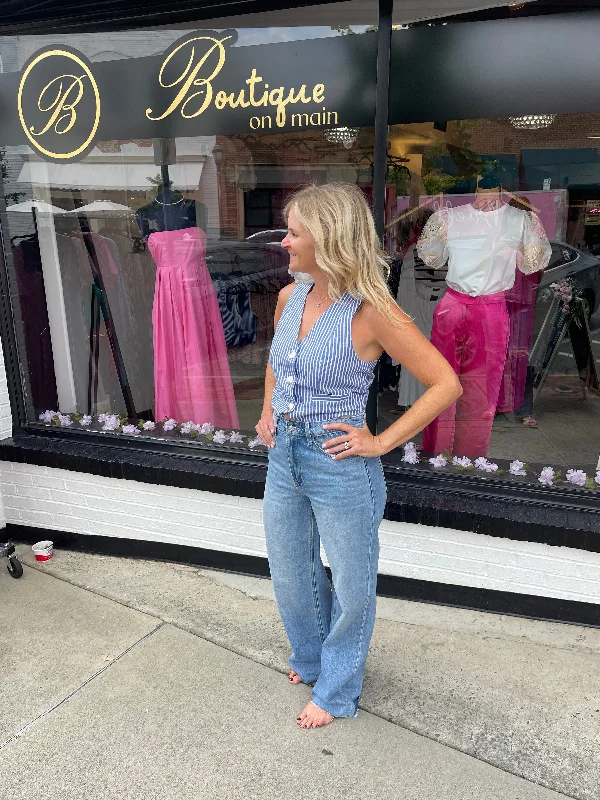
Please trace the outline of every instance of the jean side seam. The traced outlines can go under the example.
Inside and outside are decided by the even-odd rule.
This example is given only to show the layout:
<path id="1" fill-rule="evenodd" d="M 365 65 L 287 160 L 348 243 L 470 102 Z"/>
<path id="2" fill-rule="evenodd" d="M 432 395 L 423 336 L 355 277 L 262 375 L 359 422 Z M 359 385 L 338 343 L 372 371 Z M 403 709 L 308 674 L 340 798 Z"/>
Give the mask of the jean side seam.
<path id="1" fill-rule="evenodd" d="M 321 641 L 322 644 L 325 639 L 323 621 L 318 595 L 315 568 L 315 549 L 314 530 L 316 522 L 314 515 L 311 509 L 310 520 L 311 572 L 311 578 L 314 602 Z"/>
<path id="2" fill-rule="evenodd" d="M 369 538 L 368 559 L 367 558 L 368 570 L 366 600 L 363 609 L 356 657 L 353 672 L 357 669 L 359 664 L 362 645 L 363 640 L 367 609 L 369 604 L 369 600 L 371 588 L 371 561 L 373 548 L 373 544 L 375 521 L 375 495 L 370 475 L 367 466 L 366 458 L 363 456 L 363 464 L 368 482 L 371 495 L 372 509 L 372 515 Z"/>

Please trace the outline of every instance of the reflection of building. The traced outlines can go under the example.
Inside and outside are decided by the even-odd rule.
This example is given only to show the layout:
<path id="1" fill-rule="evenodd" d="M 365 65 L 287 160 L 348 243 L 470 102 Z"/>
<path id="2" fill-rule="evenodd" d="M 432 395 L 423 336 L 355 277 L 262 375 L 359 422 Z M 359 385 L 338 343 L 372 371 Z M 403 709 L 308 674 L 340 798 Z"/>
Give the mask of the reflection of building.
<path id="1" fill-rule="evenodd" d="M 11 186 L 38 199 L 45 199 L 67 209 L 86 204 L 96 199 L 107 200 L 137 209 L 156 193 L 156 183 L 161 181 L 160 167 L 156 165 L 152 139 L 139 141 L 100 142 L 83 161 L 64 164 L 44 161 L 31 152 L 31 148 L 18 148 L 22 165 Z M 174 189 L 182 191 L 188 196 L 206 202 L 215 219 L 213 227 L 218 227 L 218 208 L 216 204 L 215 173 L 211 155 L 215 137 L 179 138 L 177 144 L 176 163 L 169 166 L 169 176 Z M 16 148 L 11 148 L 14 166 L 18 166 L 16 159 Z M 203 171 L 209 161 L 208 169 Z"/>
<path id="2" fill-rule="evenodd" d="M 244 135 L 216 138 L 224 153 L 219 173 L 221 196 L 225 198 L 223 226 L 226 237 L 243 239 L 260 230 L 283 227 L 282 209 L 289 194 L 299 186 L 313 182 L 344 181 L 361 184 L 363 171 L 367 169 L 369 183 L 372 158 L 372 131 L 366 128 L 352 148 L 346 149 L 328 141 L 322 132 L 301 132 L 285 135 Z"/>

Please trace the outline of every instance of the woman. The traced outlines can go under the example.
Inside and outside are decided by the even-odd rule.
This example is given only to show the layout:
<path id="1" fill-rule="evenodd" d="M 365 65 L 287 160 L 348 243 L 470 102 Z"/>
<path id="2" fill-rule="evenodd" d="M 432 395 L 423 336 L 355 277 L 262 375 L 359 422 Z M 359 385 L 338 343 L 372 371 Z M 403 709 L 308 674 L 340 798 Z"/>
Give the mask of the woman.
<path id="1" fill-rule="evenodd" d="M 301 728 L 317 728 L 339 717 L 356 716 L 370 639 L 374 625 L 379 526 L 387 497 L 380 456 L 412 438 L 462 393 L 455 372 L 391 298 L 385 280 L 387 266 L 365 198 L 356 186 L 340 183 L 306 187 L 291 197 L 286 206 L 288 233 L 281 245 L 290 253 L 290 272 L 308 274 L 313 282 L 292 283 L 281 290 L 275 313 L 275 332 L 266 373 L 264 408 L 256 430 L 270 450 L 264 501 L 264 521 L 269 561 L 276 601 L 292 648 L 290 683 L 314 683 L 312 698 L 296 719 Z M 373 437 L 365 423 L 365 407 L 375 365 L 384 349 L 429 388 L 407 413 L 381 434 Z M 333 574 L 331 585 L 319 556 L 321 539 Z"/>

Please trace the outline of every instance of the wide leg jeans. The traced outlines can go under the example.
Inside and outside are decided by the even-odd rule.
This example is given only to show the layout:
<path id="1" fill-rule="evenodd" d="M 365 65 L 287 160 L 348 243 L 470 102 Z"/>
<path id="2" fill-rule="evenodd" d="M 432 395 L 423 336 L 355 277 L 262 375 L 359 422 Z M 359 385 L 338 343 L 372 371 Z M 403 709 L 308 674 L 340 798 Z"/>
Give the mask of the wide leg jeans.
<path id="1" fill-rule="evenodd" d="M 351 456 L 336 461 L 323 451 L 323 442 L 344 434 L 343 430 L 324 430 L 322 422 L 299 422 L 279 417 L 276 421 L 275 447 L 270 450 L 264 502 L 264 522 L 270 568 L 277 605 L 292 648 L 290 665 L 306 683 L 314 683 L 312 698 L 316 704 L 336 717 L 355 716 L 364 676 L 364 670 L 375 619 L 377 566 L 379 549 L 378 532 L 386 500 L 386 488 L 380 459 Z M 320 556 L 322 542 L 333 577 L 330 583 Z M 364 419 L 356 417 L 339 420 L 361 428 Z"/>

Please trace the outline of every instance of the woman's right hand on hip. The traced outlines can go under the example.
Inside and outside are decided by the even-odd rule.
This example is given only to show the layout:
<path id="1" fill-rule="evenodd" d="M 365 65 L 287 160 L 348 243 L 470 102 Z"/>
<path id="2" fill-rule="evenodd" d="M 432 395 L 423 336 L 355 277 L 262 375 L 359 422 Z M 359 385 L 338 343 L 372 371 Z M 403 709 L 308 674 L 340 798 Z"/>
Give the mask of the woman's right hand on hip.
<path id="1" fill-rule="evenodd" d="M 274 437 L 275 429 L 273 408 L 271 408 L 262 412 L 261 417 L 258 423 L 255 427 L 257 433 L 266 446 L 271 448 L 275 446 L 275 441 Z"/>

